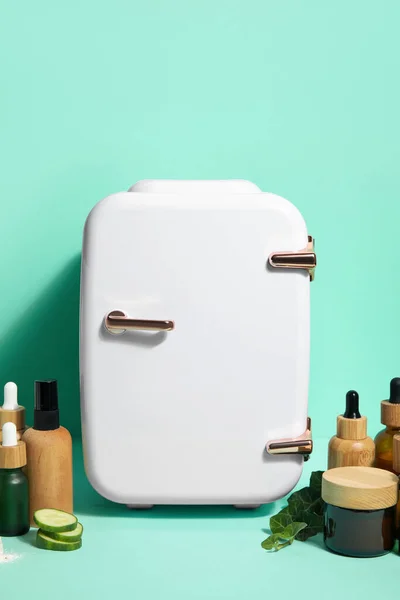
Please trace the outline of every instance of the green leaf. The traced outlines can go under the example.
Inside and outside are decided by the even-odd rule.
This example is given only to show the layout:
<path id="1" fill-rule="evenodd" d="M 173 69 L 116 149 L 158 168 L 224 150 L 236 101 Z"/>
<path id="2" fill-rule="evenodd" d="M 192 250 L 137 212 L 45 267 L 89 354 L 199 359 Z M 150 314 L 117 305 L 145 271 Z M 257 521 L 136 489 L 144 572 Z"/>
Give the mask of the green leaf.
<path id="1" fill-rule="evenodd" d="M 315 512 L 318 514 L 323 512 L 323 503 L 321 499 L 320 493 L 317 493 L 310 488 L 304 488 L 292 494 L 288 499 L 288 505 L 289 511 L 294 520 L 303 520 L 298 517 L 306 512 Z"/>
<path id="2" fill-rule="evenodd" d="M 288 507 L 289 511 L 293 518 L 296 518 L 296 515 L 305 511 L 310 510 L 310 508 L 317 498 L 313 494 L 309 488 L 305 488 L 293 493 L 288 499 Z"/>
<path id="3" fill-rule="evenodd" d="M 324 503 L 319 493 L 317 493 L 315 488 L 303 488 L 288 498 L 288 505 L 290 513 L 294 521 L 302 521 L 307 523 L 307 528 L 302 529 L 296 536 L 296 539 L 300 541 L 306 541 L 308 538 L 323 532 L 324 520 L 323 514 L 324 510 Z"/>
<path id="4" fill-rule="evenodd" d="M 293 538 L 290 540 L 281 540 L 278 534 L 273 534 L 263 541 L 261 545 L 265 550 L 269 550 L 269 551 L 273 550 L 278 551 L 287 546 L 293 543 Z"/>
<path id="5" fill-rule="evenodd" d="M 321 493 L 322 477 L 323 471 L 316 471 L 311 474 L 309 487 L 305 487 L 293 493 L 288 499 L 288 505 L 277 514 L 270 518 L 270 529 L 272 533 L 261 545 L 267 550 L 279 550 L 293 543 L 294 539 L 301 541 L 305 541 L 309 538 L 323 531 L 324 525 L 324 503 L 321 497 Z"/>
<path id="6" fill-rule="evenodd" d="M 314 471 L 316 472 L 312 472 L 310 479 L 310 483 L 309 485 L 311 489 L 321 495 L 322 481 L 322 479 L 323 471 Z"/>
<path id="7" fill-rule="evenodd" d="M 276 534 L 280 533 L 285 530 L 285 528 L 293 522 L 293 519 L 287 507 L 283 508 L 278 514 L 270 518 L 270 527 L 272 534 Z"/>
<path id="8" fill-rule="evenodd" d="M 307 514 L 307 527 L 296 534 L 296 540 L 301 541 L 306 541 L 310 537 L 312 537 L 318 534 L 323 532 L 324 528 L 324 519 L 323 515 L 319 515 L 314 513 L 309 513 L 311 514 Z"/>
<path id="9" fill-rule="evenodd" d="M 324 512 L 325 503 L 322 499 L 321 497 L 314 502 L 311 508 L 312 512 L 313 512 L 320 516 L 323 516 Z"/>
<path id="10" fill-rule="evenodd" d="M 303 529 L 307 527 L 307 523 L 291 523 L 280 533 L 274 533 L 264 540 L 261 545 L 266 550 L 273 550 L 277 551 L 283 548 L 288 545 L 293 543 L 296 535 Z"/>
<path id="11" fill-rule="evenodd" d="M 303 530 L 308 527 L 307 523 L 303 522 L 293 522 L 285 528 L 286 529 L 279 534 L 278 534 L 282 539 L 287 540 L 292 540 Z"/>
<path id="12" fill-rule="evenodd" d="M 287 546 L 292 544 L 293 543 L 293 539 L 283 542 L 276 543 L 275 550 L 278 551 Z"/>
<path id="13" fill-rule="evenodd" d="M 279 536 L 276 534 L 272 534 L 262 542 L 261 546 L 266 550 L 272 550 L 276 548 L 276 546 L 279 542 Z"/>

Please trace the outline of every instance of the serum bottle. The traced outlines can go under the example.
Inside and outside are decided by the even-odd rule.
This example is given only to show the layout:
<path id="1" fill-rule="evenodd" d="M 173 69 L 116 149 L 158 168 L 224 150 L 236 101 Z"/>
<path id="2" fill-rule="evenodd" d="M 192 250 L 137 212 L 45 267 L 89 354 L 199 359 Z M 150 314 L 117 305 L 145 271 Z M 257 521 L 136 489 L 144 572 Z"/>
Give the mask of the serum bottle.
<path id="1" fill-rule="evenodd" d="M 72 440 L 69 431 L 59 424 L 58 392 L 56 379 L 45 381 L 35 381 L 34 425 L 24 433 L 23 440 L 26 444 L 28 464 L 27 469 L 30 491 L 29 500 L 30 522 L 34 527 L 33 515 L 36 510 L 47 508 L 59 509 L 73 514 L 72 454 Z"/>
<path id="2" fill-rule="evenodd" d="M 349 466 L 357 466 L 372 467 L 375 459 L 375 445 L 373 440 L 367 436 L 367 420 L 365 416 L 361 416 L 359 409 L 359 396 L 356 391 L 352 390 L 346 394 L 346 409 L 343 415 L 337 416 L 337 434 L 331 438 L 328 448 L 328 469 Z"/>
<path id="3" fill-rule="evenodd" d="M 400 476 L 400 435 L 398 434 L 393 437 L 393 472 L 398 476 Z M 399 495 L 397 504 L 396 517 L 396 532 L 398 539 L 400 531 L 399 529 L 400 525 L 400 495 Z"/>
<path id="4" fill-rule="evenodd" d="M 393 378 L 390 383 L 390 398 L 381 402 L 381 423 L 387 427 L 379 432 L 375 438 L 376 454 L 375 467 L 388 470 L 393 472 L 393 437 L 400 432 L 400 378 Z"/>
<path id="5" fill-rule="evenodd" d="M 23 535 L 28 532 L 30 528 L 29 517 L 29 505 L 28 480 L 22 469 L 27 464 L 25 443 L 17 440 L 17 431 L 15 423 L 9 422 L 3 425 L 3 439 L 0 445 L 0 536 L 18 536 Z"/>

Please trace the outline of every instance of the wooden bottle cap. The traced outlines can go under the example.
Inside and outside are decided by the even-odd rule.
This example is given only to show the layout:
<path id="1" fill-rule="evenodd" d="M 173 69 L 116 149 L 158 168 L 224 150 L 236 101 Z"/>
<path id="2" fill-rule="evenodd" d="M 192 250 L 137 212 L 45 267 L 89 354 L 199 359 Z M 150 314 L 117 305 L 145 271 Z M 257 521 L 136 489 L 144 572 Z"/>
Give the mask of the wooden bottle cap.
<path id="1" fill-rule="evenodd" d="M 377 510 L 392 507 L 397 503 L 398 497 L 399 480 L 396 475 L 388 471 L 371 467 L 341 467 L 328 470 L 323 474 L 322 481 L 322 498 L 326 503 L 343 508 L 359 510 Z"/>
<path id="2" fill-rule="evenodd" d="M 26 448 L 26 444 L 22 441 L 18 441 L 17 446 L 2 446 L 0 443 L 0 469 L 8 469 L 21 468 L 27 464 Z"/>
<path id="3" fill-rule="evenodd" d="M 17 430 L 25 430 L 25 412 L 26 412 L 24 407 L 21 406 L 14 410 L 2 409 L 4 408 L 0 407 L 0 430 L 3 426 L 6 422 L 13 422 L 16 426 Z"/>
<path id="4" fill-rule="evenodd" d="M 367 418 L 364 416 L 354 419 L 346 418 L 341 415 L 337 416 L 337 437 L 342 439 L 355 440 L 359 440 L 367 438 Z"/>
<path id="5" fill-rule="evenodd" d="M 400 435 L 395 435 L 393 438 L 393 470 L 398 474 L 400 474 Z"/>
<path id="6" fill-rule="evenodd" d="M 400 404 L 392 403 L 386 400 L 381 402 L 381 423 L 389 427 L 396 427 L 400 428 Z"/>

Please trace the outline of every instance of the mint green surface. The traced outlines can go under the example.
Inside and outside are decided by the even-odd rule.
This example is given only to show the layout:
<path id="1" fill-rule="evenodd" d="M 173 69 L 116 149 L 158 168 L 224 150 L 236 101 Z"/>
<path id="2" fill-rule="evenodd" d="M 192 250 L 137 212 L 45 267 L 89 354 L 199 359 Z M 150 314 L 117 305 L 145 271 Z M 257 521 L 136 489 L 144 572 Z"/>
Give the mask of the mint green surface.
<path id="1" fill-rule="evenodd" d="M 338 0 L 334 2 L 286 0 L 202 0 L 145 0 L 84 0 L 1 2 L 0 21 L 1 90 L 0 97 L 0 198 L 2 214 L 0 277 L 0 346 L 1 384 L 12 378 L 20 385 L 22 403 L 32 407 L 33 378 L 59 378 L 63 424 L 79 434 L 78 337 L 79 256 L 84 218 L 95 203 L 108 194 L 125 189 L 141 178 L 244 178 L 291 200 L 302 212 L 316 240 L 319 264 L 312 290 L 312 344 L 310 410 L 317 435 L 331 435 L 347 389 L 354 387 L 360 391 L 363 410 L 370 418 L 370 431 L 379 427 L 379 401 L 387 395 L 390 377 L 400 374 L 398 347 L 399 334 L 400 120 L 399 38 L 400 3 L 396 0 Z"/>
<path id="2" fill-rule="evenodd" d="M 103 600 L 119 597 L 149 600 L 200 600 L 217 599 L 236 600 L 268 598 L 319 600 L 347 600 L 362 595 L 365 599 L 393 597 L 397 593 L 400 559 L 397 550 L 386 556 L 370 559 L 355 559 L 335 555 L 325 550 L 321 536 L 303 542 L 295 542 L 292 546 L 277 553 L 268 553 L 259 546 L 267 534 L 270 516 L 279 510 L 280 503 L 251 511 L 239 511 L 231 507 L 157 507 L 148 511 L 133 511 L 102 499 L 92 490 L 84 477 L 79 444 L 75 444 L 75 498 L 76 512 L 84 527 L 83 544 L 80 550 L 63 553 L 37 549 L 34 545 L 35 529 L 23 538 L 2 538 L 6 552 L 20 553 L 22 558 L 11 564 L 0 564 L 1 597 L 38 600 L 56 594 L 57 600 L 84 599 Z M 307 484 L 311 470 L 324 469 L 327 440 L 317 440 L 314 456 L 306 465 L 299 487 Z"/>

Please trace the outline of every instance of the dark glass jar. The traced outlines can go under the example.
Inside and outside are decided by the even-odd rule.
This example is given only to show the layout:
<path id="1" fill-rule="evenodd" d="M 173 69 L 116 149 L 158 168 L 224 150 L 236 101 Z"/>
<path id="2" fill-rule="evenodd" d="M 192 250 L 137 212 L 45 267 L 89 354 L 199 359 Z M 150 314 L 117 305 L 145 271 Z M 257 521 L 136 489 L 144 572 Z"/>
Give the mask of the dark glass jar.
<path id="1" fill-rule="evenodd" d="M 389 471 L 371 467 L 351 466 L 329 469 L 323 474 L 321 495 L 325 503 L 324 530 L 324 540 L 327 548 L 336 553 L 353 557 L 374 557 L 383 555 L 392 550 L 396 540 L 396 509 L 399 493 L 399 480 L 397 476 Z"/>
<path id="2" fill-rule="evenodd" d="M 29 513 L 28 479 L 21 468 L 0 469 L 0 536 L 18 536 L 26 534 L 30 530 Z"/>
<path id="3" fill-rule="evenodd" d="M 324 540 L 327 548 L 336 553 L 353 557 L 375 557 L 383 555 L 393 550 L 396 538 L 396 506 L 377 510 L 358 510 L 338 507 L 330 504 L 325 504 Z"/>

